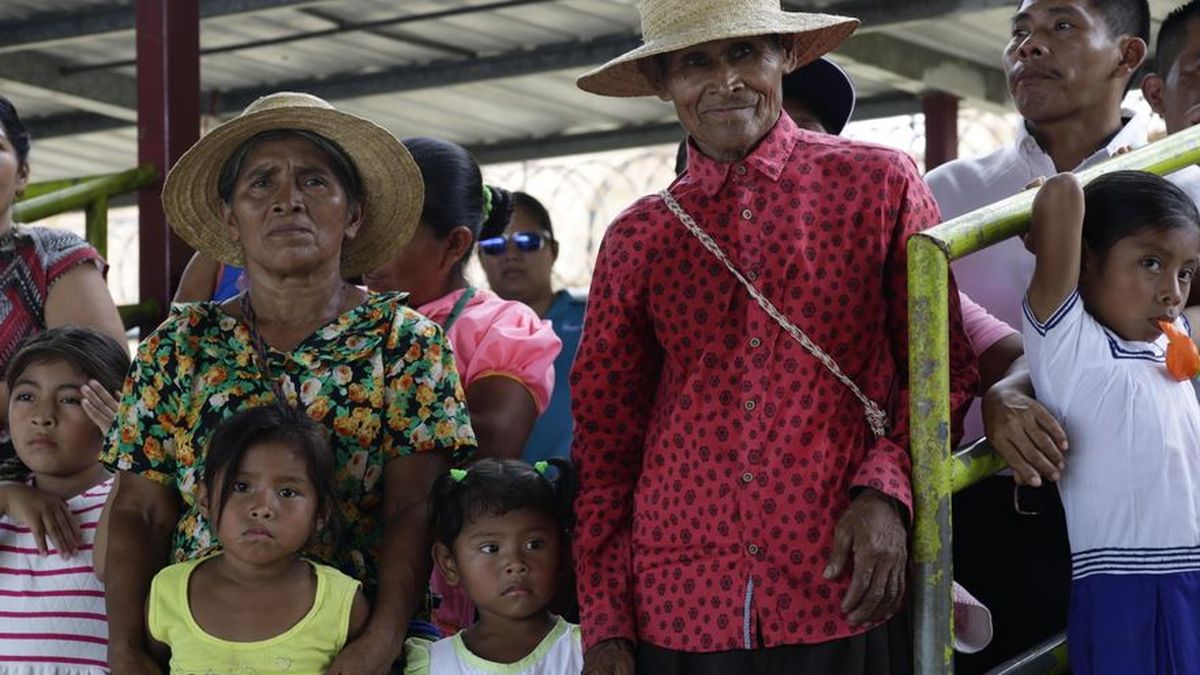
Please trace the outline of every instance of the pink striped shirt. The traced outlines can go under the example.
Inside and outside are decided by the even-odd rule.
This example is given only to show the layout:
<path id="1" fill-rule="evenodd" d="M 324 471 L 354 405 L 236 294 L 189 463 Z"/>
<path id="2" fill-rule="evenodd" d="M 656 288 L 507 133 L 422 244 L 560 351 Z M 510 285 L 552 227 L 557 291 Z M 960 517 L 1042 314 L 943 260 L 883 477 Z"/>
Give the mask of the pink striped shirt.
<path id="1" fill-rule="evenodd" d="M 103 586 L 94 573 L 93 550 L 98 520 L 113 483 L 110 479 L 68 500 L 67 505 L 79 521 L 83 538 L 80 549 L 71 559 L 63 559 L 55 549 L 44 557 L 37 554 L 37 545 L 29 529 L 16 524 L 6 516 L 0 516 L 0 659 L 5 675 L 88 675 L 107 673 L 107 624 Z"/>

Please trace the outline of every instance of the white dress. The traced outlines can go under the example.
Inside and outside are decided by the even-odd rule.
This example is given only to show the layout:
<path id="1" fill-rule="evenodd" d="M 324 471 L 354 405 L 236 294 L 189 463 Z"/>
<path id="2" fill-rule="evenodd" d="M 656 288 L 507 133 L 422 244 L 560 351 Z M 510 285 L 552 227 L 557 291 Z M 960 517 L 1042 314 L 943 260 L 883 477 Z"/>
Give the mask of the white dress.
<path id="1" fill-rule="evenodd" d="M 555 625 L 531 653 L 517 662 L 505 664 L 485 660 L 470 652 L 463 641 L 462 633 L 434 642 L 418 638 L 409 638 L 405 644 L 406 664 L 405 675 L 577 675 L 582 672 L 583 662 L 580 627 L 557 617 Z"/>

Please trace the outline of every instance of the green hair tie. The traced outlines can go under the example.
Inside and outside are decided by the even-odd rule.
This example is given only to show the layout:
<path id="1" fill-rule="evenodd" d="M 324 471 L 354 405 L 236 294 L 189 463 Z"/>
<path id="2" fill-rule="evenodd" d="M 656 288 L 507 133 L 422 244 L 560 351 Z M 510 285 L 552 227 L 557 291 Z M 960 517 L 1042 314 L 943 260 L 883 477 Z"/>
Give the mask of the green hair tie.
<path id="1" fill-rule="evenodd" d="M 483 195 L 483 221 L 486 222 L 490 216 L 493 207 L 492 200 L 492 190 L 485 184 L 482 189 Z"/>
<path id="2" fill-rule="evenodd" d="M 459 469 L 455 468 L 450 470 L 450 475 L 455 482 L 462 482 L 466 477 L 468 472 L 464 469 Z"/>
<path id="3" fill-rule="evenodd" d="M 549 463 L 543 460 L 535 462 L 533 466 L 536 471 L 545 478 L 547 472 L 549 468 Z"/>

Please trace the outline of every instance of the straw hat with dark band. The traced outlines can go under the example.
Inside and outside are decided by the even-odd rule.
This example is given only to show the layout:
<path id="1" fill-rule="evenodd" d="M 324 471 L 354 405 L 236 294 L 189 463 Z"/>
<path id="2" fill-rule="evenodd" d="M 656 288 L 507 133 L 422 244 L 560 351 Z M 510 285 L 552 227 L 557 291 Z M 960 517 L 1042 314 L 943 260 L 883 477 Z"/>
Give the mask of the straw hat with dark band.
<path id="1" fill-rule="evenodd" d="M 316 133 L 338 145 L 354 164 L 363 182 L 363 221 L 356 237 L 342 244 L 342 276 L 349 277 L 372 271 L 393 258 L 410 239 L 421 217 L 424 193 L 421 172 L 404 145 L 389 130 L 362 118 L 335 109 L 326 101 L 305 93 L 281 92 L 258 98 L 237 117 L 215 128 L 190 148 L 171 169 L 164 184 L 162 202 L 169 221 L 176 233 L 195 249 L 226 264 L 245 265 L 242 247 L 232 239 L 222 217 L 217 183 L 224 164 L 241 144 L 261 132 L 280 129 L 297 129 Z"/>
<path id="2" fill-rule="evenodd" d="M 856 29 L 859 20 L 841 16 L 813 13 L 790 13 L 781 11 L 779 0 L 639 0 L 643 45 L 581 76 L 576 84 L 585 91 L 602 95 L 624 97 L 657 95 L 658 91 L 641 66 L 640 60 L 716 40 L 777 34 L 794 36 L 799 65 L 804 65 L 835 49 Z"/>

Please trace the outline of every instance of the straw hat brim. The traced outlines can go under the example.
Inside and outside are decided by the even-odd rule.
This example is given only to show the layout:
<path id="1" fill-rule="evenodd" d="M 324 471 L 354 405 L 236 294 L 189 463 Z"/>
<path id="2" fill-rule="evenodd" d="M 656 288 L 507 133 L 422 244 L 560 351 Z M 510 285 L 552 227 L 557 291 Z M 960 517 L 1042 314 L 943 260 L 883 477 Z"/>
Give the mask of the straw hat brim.
<path id="1" fill-rule="evenodd" d="M 645 59 L 717 40 L 778 34 L 793 37 L 798 59 L 795 66 L 803 66 L 832 51 L 854 32 L 860 22 L 855 18 L 826 14 L 807 14 L 778 11 L 758 13 L 733 23 L 725 22 L 680 34 L 654 39 L 584 74 L 577 79 L 577 86 L 584 91 L 605 96 L 624 97 L 654 96 L 660 93 L 640 63 Z"/>
<path id="2" fill-rule="evenodd" d="M 368 120 L 328 107 L 299 103 L 248 112 L 212 130 L 189 149 L 170 170 L 164 184 L 162 201 L 170 226 L 191 247 L 225 264 L 245 266 L 243 248 L 232 238 L 222 216 L 218 185 L 219 175 L 224 164 L 242 143 L 261 132 L 283 129 L 307 130 L 336 143 L 354 164 L 363 183 L 363 218 L 355 238 L 344 240 L 341 255 L 341 275 L 351 277 L 377 269 L 397 255 L 415 232 L 423 208 L 424 187 L 419 168 L 404 145 L 388 130 Z"/>

